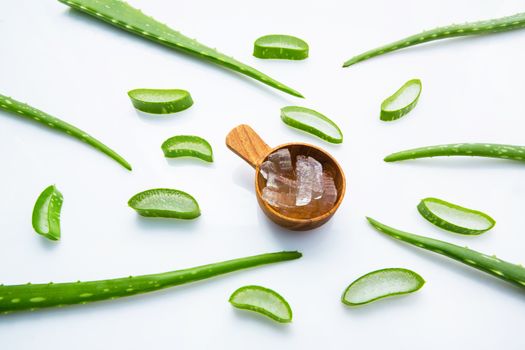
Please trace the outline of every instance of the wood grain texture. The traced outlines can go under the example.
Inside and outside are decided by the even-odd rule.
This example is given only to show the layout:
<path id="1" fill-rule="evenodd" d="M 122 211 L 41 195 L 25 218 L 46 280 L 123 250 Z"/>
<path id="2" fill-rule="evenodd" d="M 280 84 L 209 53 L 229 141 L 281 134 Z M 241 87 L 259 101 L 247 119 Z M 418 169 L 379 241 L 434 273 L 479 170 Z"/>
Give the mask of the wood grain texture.
<path id="1" fill-rule="evenodd" d="M 226 146 L 247 162 L 254 168 L 261 164 L 263 159 L 265 159 L 268 155 L 271 149 L 250 126 L 243 124 L 236 127 L 229 132 L 226 138 Z"/>

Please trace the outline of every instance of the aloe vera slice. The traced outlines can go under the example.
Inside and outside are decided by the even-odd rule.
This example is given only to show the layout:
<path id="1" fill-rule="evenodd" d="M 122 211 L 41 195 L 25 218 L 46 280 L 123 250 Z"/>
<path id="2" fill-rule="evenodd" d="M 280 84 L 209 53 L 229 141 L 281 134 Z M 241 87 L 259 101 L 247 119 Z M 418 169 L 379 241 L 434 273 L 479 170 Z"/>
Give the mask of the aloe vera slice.
<path id="1" fill-rule="evenodd" d="M 159 114 L 166 114 L 178 112 L 187 109 L 193 105 L 192 97 L 188 91 L 179 89 L 143 89 L 135 89 L 128 92 L 128 94 L 135 108 L 146 113 Z"/>
<path id="2" fill-rule="evenodd" d="M 254 44 L 253 56 L 264 59 L 277 59 L 300 60 L 307 59 L 309 52 L 309 45 L 303 40 L 294 36 L 274 34 L 272 35 L 266 35 L 257 39 Z"/>
<path id="3" fill-rule="evenodd" d="M 427 220 L 433 224 L 445 230 L 461 234 L 470 235 L 479 235 L 491 229 L 495 224 L 495 220 L 488 215 L 479 211 L 466 208 L 437 198 L 425 198 L 418 204 L 417 208 L 421 215 Z"/>
<path id="4" fill-rule="evenodd" d="M 135 195 L 128 201 L 128 205 L 135 210 L 136 210 L 139 215 L 147 217 L 158 217 L 184 219 L 193 219 L 200 216 L 200 209 L 197 202 L 192 196 L 185 192 L 179 190 L 162 188 L 152 189 L 141 192 Z"/>
<path id="5" fill-rule="evenodd" d="M 370 224 L 378 231 L 393 238 L 453 259 L 506 281 L 523 288 L 525 287 L 525 269 L 523 266 L 510 263 L 500 259 L 493 255 L 491 256 L 463 247 L 446 242 L 398 230 L 383 224 L 371 218 L 366 217 Z"/>
<path id="6" fill-rule="evenodd" d="M 61 235 L 60 224 L 60 216 L 63 200 L 63 196 L 53 184 L 44 190 L 39 196 L 34 207 L 32 217 L 32 226 L 37 233 L 53 241 L 59 240 Z"/>
<path id="7" fill-rule="evenodd" d="M 136 9 L 124 1 L 120 0 L 57 0 L 75 9 L 90 15 L 109 24 L 164 46 L 187 53 L 204 60 L 232 70 L 252 78 L 272 87 L 297 97 L 303 97 L 300 93 L 250 66 L 245 64 L 202 44 L 199 42 L 186 36 Z"/>
<path id="8" fill-rule="evenodd" d="M 286 106 L 281 109 L 281 118 L 284 123 L 294 128 L 299 129 L 314 135 L 326 141 L 339 144 L 343 142 L 343 136 L 341 131 L 335 123 L 327 117 L 317 111 L 303 107 L 297 106 Z"/>
<path id="9" fill-rule="evenodd" d="M 171 158 L 184 157 L 195 157 L 208 162 L 213 162 L 213 154 L 211 145 L 204 139 L 200 137 L 191 135 L 177 135 L 166 140 L 161 147 L 164 153 L 165 157 Z"/>
<path id="10" fill-rule="evenodd" d="M 376 300 L 392 296 L 406 294 L 414 292 L 423 287 L 425 281 L 420 275 L 413 271 L 402 268 L 388 268 L 371 272 L 360 277 L 349 285 L 344 292 L 341 299 L 344 304 L 355 306 L 369 303 Z"/>
<path id="11" fill-rule="evenodd" d="M 422 90 L 422 85 L 420 79 L 413 79 L 408 81 L 392 95 L 384 100 L 381 105 L 381 110 L 380 119 L 384 121 L 392 121 L 400 118 L 409 113 L 413 109 L 415 108 Z"/>
<path id="12" fill-rule="evenodd" d="M 292 321 L 292 311 L 287 301 L 278 293 L 270 289 L 264 287 L 253 285 L 244 286 L 236 290 L 230 297 L 229 301 L 235 308 L 250 310 L 267 316 L 276 321 L 283 323 L 288 323 Z"/>
<path id="13" fill-rule="evenodd" d="M 412 159 L 427 158 L 441 156 L 477 156 L 481 157 L 506 159 L 525 162 L 525 146 L 520 146 L 500 144 L 470 143 L 459 143 L 457 144 L 449 144 L 424 147 L 401 151 L 391 154 L 384 158 L 384 162 L 392 162 Z"/>

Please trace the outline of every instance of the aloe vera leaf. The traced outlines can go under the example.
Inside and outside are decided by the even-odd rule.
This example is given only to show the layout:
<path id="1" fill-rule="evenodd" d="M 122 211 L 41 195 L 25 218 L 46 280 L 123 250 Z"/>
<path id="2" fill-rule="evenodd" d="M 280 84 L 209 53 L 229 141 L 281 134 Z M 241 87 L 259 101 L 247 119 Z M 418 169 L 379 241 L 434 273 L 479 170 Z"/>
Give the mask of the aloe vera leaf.
<path id="1" fill-rule="evenodd" d="M 450 243 L 402 231 L 396 229 L 385 225 L 371 218 L 367 217 L 370 224 L 380 232 L 398 240 L 406 242 L 413 245 L 448 257 L 487 273 L 518 286 L 524 289 L 525 285 L 525 269 L 521 266 L 506 262 L 494 256 L 490 256 L 467 248 L 458 246 Z"/>
<path id="2" fill-rule="evenodd" d="M 500 144 L 468 143 L 459 143 L 457 144 L 450 144 L 422 147 L 398 152 L 391 154 L 384 158 L 384 162 L 392 162 L 413 159 L 434 157 L 441 156 L 475 156 L 493 158 L 499 158 L 513 160 L 522 162 L 525 161 L 525 146 L 520 146 Z"/>
<path id="3" fill-rule="evenodd" d="M 392 121 L 400 118 L 409 113 L 417 104 L 422 89 L 422 85 L 420 79 L 413 79 L 408 81 L 392 95 L 382 102 L 381 107 L 380 119 L 384 121 Z"/>
<path id="4" fill-rule="evenodd" d="M 104 280 L 81 282 L 34 284 L 8 285 L 0 285 L 0 312 L 7 313 L 16 311 L 31 310 L 50 307 L 58 307 L 76 304 L 84 304 L 97 301 L 108 300 L 155 291 L 205 279 L 235 271 L 262 265 L 297 259 L 303 255 L 299 252 L 295 251 L 281 251 L 283 252 L 270 253 L 252 256 L 163 273 L 135 276 Z"/>
<path id="5" fill-rule="evenodd" d="M 193 105 L 192 97 L 188 91 L 179 89 L 143 89 L 135 89 L 128 92 L 128 94 L 135 108 L 146 113 L 159 114 L 166 114 L 178 112 L 187 109 Z"/>
<path id="6" fill-rule="evenodd" d="M 31 119 L 40 123 L 45 126 L 59 131 L 65 133 L 86 143 L 110 157 L 127 169 L 132 170 L 131 166 L 127 161 L 114 151 L 87 133 L 64 121 L 54 117 L 40 110 L 6 96 L 0 94 L 0 109 L 10 112 L 18 116 Z"/>
<path id="7" fill-rule="evenodd" d="M 280 323 L 288 323 L 292 321 L 292 311 L 290 306 L 286 300 L 279 294 L 273 290 L 261 286 L 253 285 L 240 287 L 230 296 L 229 301 L 234 307 L 252 311 L 262 314 Z"/>
<path id="8" fill-rule="evenodd" d="M 184 157 L 195 157 L 208 162 L 213 162 L 213 153 L 211 145 L 204 139 L 200 137 L 191 135 L 177 135 L 166 140 L 161 147 L 164 153 L 165 157 L 171 158 Z"/>
<path id="9" fill-rule="evenodd" d="M 146 217 L 158 217 L 184 219 L 193 219 L 200 216 L 200 209 L 198 204 L 194 197 L 185 192 L 179 190 L 162 188 L 157 188 L 144 191 L 135 195 L 128 201 L 128 205 L 135 210 L 140 215 Z"/>
<path id="10" fill-rule="evenodd" d="M 306 59 L 309 54 L 309 45 L 303 40 L 294 36 L 274 34 L 272 35 L 266 35 L 259 38 L 254 42 L 253 56 L 264 59 L 277 59 L 300 60 Z"/>
<path id="11" fill-rule="evenodd" d="M 286 106 L 281 109 L 281 118 L 284 123 L 294 128 L 299 129 L 316 136 L 326 141 L 333 143 L 342 143 L 343 139 L 343 134 L 337 125 L 327 117 L 317 111 L 303 107 L 297 106 Z"/>
<path id="12" fill-rule="evenodd" d="M 406 37 L 402 39 L 371 50 L 365 52 L 350 59 L 343 64 L 343 67 L 347 67 L 359 62 L 394 51 L 427 42 L 455 37 L 486 34 L 522 29 L 525 25 L 525 13 L 519 13 L 514 15 L 493 19 L 461 24 L 455 24 L 437 28 Z"/>
<path id="13" fill-rule="evenodd" d="M 86 13 L 98 19 L 105 21 L 112 25 L 170 48 L 182 51 L 245 75 L 277 89 L 297 97 L 303 97 L 299 92 L 279 82 L 257 70 L 196 41 L 144 14 L 139 10 L 120 0 L 57 0 L 75 9 Z"/>
<path id="14" fill-rule="evenodd" d="M 32 217 L 32 226 L 37 233 L 51 240 L 59 240 L 61 235 L 60 224 L 60 216 L 63 200 L 63 196 L 53 184 L 44 190 L 39 196 L 34 207 Z"/>
<path id="15" fill-rule="evenodd" d="M 352 306 L 362 305 L 387 297 L 412 293 L 423 287 L 425 281 L 420 275 L 413 271 L 402 268 L 388 268 L 377 270 L 364 275 L 352 282 L 345 290 L 341 299 L 343 303 Z"/>
<path id="16" fill-rule="evenodd" d="M 420 214 L 427 220 L 433 224 L 445 230 L 466 235 L 479 235 L 493 228 L 495 224 L 495 220 L 488 215 L 482 212 L 464 207 L 436 198 L 426 198 L 421 200 L 417 208 Z"/>

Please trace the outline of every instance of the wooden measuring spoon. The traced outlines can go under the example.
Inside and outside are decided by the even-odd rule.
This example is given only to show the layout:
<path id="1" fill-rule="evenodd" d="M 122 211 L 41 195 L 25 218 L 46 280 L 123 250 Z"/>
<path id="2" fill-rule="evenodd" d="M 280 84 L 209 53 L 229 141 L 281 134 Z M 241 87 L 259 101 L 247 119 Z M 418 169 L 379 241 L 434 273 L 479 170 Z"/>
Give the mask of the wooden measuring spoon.
<path id="1" fill-rule="evenodd" d="M 291 143 L 283 144 L 273 148 L 267 145 L 251 127 L 247 125 L 239 125 L 230 131 L 226 138 L 226 146 L 243 159 L 255 169 L 255 185 L 256 195 L 259 205 L 268 218 L 269 218 L 277 224 L 288 229 L 295 230 L 309 230 L 320 226 L 327 222 L 334 214 L 341 203 L 345 193 L 346 186 L 345 177 L 342 169 L 335 159 L 325 151 L 313 145 L 302 143 Z M 329 171 L 333 176 L 338 195 L 336 202 L 330 210 L 321 215 L 306 219 L 300 219 L 287 216 L 279 212 L 267 203 L 262 197 L 262 189 L 266 186 L 266 181 L 260 172 L 260 165 L 267 159 L 269 155 L 282 148 L 287 148 L 290 152 L 292 159 L 295 159 L 297 155 L 311 156 L 322 164 L 324 170 Z"/>

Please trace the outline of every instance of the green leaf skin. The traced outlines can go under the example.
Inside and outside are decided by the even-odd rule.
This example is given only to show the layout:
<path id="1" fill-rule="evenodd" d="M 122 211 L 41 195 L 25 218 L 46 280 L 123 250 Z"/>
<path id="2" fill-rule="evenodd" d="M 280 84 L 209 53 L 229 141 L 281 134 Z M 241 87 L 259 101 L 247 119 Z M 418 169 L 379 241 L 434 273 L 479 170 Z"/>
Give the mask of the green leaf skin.
<path id="1" fill-rule="evenodd" d="M 413 245 L 448 257 L 487 273 L 518 286 L 524 289 L 525 285 L 525 270 L 522 266 L 509 263 L 493 256 L 489 256 L 473 250 L 442 241 L 402 231 L 396 229 L 385 225 L 371 218 L 367 218 L 371 225 L 380 232 L 398 240 L 406 242 Z"/>
<path id="2" fill-rule="evenodd" d="M 354 57 L 345 62 L 343 67 L 347 67 L 362 61 L 397 50 L 431 41 L 455 37 L 486 34 L 515 30 L 525 27 L 525 13 L 519 13 L 514 15 L 493 19 L 461 24 L 457 24 L 442 27 L 422 32 L 365 52 Z"/>
<path id="3" fill-rule="evenodd" d="M 303 40 L 294 36 L 274 34 L 263 36 L 257 39 L 254 44 L 253 56 L 263 59 L 278 59 L 299 60 L 303 60 L 307 58 L 309 54 L 309 45 Z"/>
<path id="4" fill-rule="evenodd" d="M 417 209 L 422 216 L 431 223 L 445 230 L 465 235 L 479 235 L 493 228 L 495 224 L 495 220 L 485 213 L 460 206 L 437 198 L 425 198 L 418 204 Z M 461 220 L 460 216 L 462 216 L 466 219 L 471 218 L 482 222 L 486 226 L 483 228 L 478 228 L 468 227 L 464 224 L 462 225 L 456 224 L 439 215 L 432 207 L 433 203 L 441 207 L 448 208 L 456 221 Z"/>
<path id="5" fill-rule="evenodd" d="M 180 270 L 163 273 L 104 280 L 81 282 L 37 284 L 7 285 L 0 285 L 0 312 L 6 313 L 52 307 L 59 307 L 76 304 L 84 304 L 99 301 L 113 299 L 160 290 L 213 277 L 235 271 L 262 265 L 297 259 L 301 257 L 301 253 L 294 251 L 284 251 L 258 255 L 231 260 Z"/>
<path id="6" fill-rule="evenodd" d="M 281 118 L 284 123 L 292 127 L 309 133 L 329 142 L 338 144 L 343 142 L 343 134 L 337 125 L 327 117 L 317 111 L 303 107 L 297 106 L 286 106 L 281 109 Z"/>
<path id="7" fill-rule="evenodd" d="M 11 98 L 0 94 L 0 109 L 10 112 L 18 116 L 30 119 L 40 123 L 45 126 L 69 135 L 81 141 L 86 143 L 110 157 L 116 161 L 128 170 L 132 170 L 131 166 L 127 161 L 114 151 L 102 143 L 85 132 L 66 122 L 52 116 L 42 111 L 32 107 L 24 103 L 15 100 Z"/>
<path id="8" fill-rule="evenodd" d="M 166 140 L 161 147 L 164 153 L 165 157 L 171 158 L 184 157 L 193 157 L 201 159 L 207 162 L 213 162 L 213 153 L 211 145 L 204 139 L 197 136 L 189 135 L 177 135 Z"/>
<path id="9" fill-rule="evenodd" d="M 61 235 L 60 226 L 60 214 L 63 201 L 63 195 L 57 190 L 55 186 L 51 185 L 44 190 L 39 196 L 34 207 L 32 217 L 32 226 L 37 233 L 51 240 L 55 241 L 59 240 Z"/>
<path id="10" fill-rule="evenodd" d="M 231 294 L 229 301 L 236 308 L 248 310 L 259 313 L 281 323 L 288 323 L 292 321 L 292 311 L 290 306 L 286 300 L 278 293 L 270 289 L 260 286 L 251 285 L 241 287 Z"/>
<path id="11" fill-rule="evenodd" d="M 408 81 L 392 95 L 382 102 L 381 107 L 380 119 L 384 121 L 391 121 L 399 119 L 410 112 L 417 105 L 422 89 L 422 85 L 420 79 L 413 79 Z M 410 94 L 409 101 L 404 102 L 402 99 L 406 99 L 406 93 Z M 394 104 L 400 106 L 392 108 Z"/>
<path id="12" fill-rule="evenodd" d="M 193 105 L 192 97 L 188 91 L 179 89 L 135 89 L 128 92 L 128 95 L 136 109 L 147 113 L 158 114 L 166 114 L 175 113 L 187 109 Z"/>
<path id="13" fill-rule="evenodd" d="M 184 219 L 193 219 L 200 216 L 200 209 L 196 200 L 192 196 L 185 192 L 179 190 L 162 188 L 152 189 L 141 192 L 135 195 L 128 201 L 128 205 L 135 210 L 140 215 L 146 217 L 158 217 Z"/>
<path id="14" fill-rule="evenodd" d="M 144 14 L 139 10 L 134 8 L 125 2 L 120 0 L 57 0 L 75 9 L 86 13 L 94 17 L 107 22 L 112 25 L 160 44 L 176 50 L 179 50 L 248 76 L 263 83 L 294 96 L 303 97 L 300 93 L 253 68 L 200 43 L 188 37 Z"/>
<path id="15" fill-rule="evenodd" d="M 402 268 L 388 268 L 371 272 L 360 277 L 350 284 L 345 290 L 342 296 L 341 300 L 345 305 L 355 306 L 367 304 L 377 300 L 393 296 L 412 293 L 422 288 L 426 281 L 420 275 L 413 271 Z M 371 294 L 366 298 L 360 297 L 360 294 Z"/>
<path id="16" fill-rule="evenodd" d="M 470 143 L 460 143 L 456 144 L 449 144 L 423 147 L 419 148 L 402 151 L 391 154 L 384 158 L 384 162 L 393 162 L 412 159 L 436 157 L 441 156 L 472 156 L 507 159 L 523 162 L 525 161 L 525 147 L 512 145 L 498 144 Z"/>

